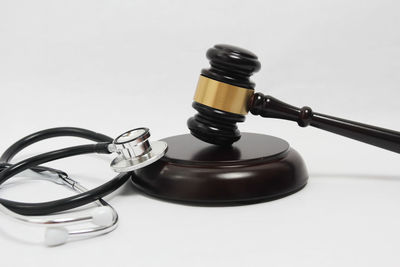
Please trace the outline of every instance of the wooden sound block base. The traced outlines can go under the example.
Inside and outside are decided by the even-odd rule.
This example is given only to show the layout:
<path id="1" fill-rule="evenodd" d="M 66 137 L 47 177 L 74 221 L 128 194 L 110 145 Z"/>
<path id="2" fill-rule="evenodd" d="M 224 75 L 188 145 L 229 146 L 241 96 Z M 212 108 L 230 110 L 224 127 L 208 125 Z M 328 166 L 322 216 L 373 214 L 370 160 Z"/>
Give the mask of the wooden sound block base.
<path id="1" fill-rule="evenodd" d="M 174 136 L 163 139 L 168 145 L 168 151 L 162 159 L 151 165 L 136 171 L 132 178 L 133 184 L 140 190 L 149 195 L 166 200 L 202 205 L 225 205 L 246 204 L 277 199 L 293 193 L 303 188 L 307 184 L 308 176 L 306 167 L 300 155 L 285 141 L 279 138 L 266 135 L 250 133 L 242 133 L 242 138 L 231 147 L 220 147 L 203 142 L 189 134 Z"/>

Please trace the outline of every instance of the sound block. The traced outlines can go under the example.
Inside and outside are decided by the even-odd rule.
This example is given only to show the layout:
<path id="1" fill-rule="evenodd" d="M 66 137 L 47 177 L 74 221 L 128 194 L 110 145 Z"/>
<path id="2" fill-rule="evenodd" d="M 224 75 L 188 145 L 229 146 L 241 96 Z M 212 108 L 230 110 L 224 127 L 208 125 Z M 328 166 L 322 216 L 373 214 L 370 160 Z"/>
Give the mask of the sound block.
<path id="1" fill-rule="evenodd" d="M 132 182 L 138 189 L 151 196 L 165 200 L 202 205 L 225 205 L 246 204 L 277 199 L 293 193 L 301 189 L 306 185 L 308 178 L 307 169 L 300 155 L 284 140 L 273 136 L 251 133 L 242 133 L 241 139 L 229 147 L 222 147 L 209 144 L 201 141 L 189 134 L 174 136 L 163 139 L 168 145 L 168 150 L 164 157 L 155 163 L 136 171 L 132 176 Z"/>

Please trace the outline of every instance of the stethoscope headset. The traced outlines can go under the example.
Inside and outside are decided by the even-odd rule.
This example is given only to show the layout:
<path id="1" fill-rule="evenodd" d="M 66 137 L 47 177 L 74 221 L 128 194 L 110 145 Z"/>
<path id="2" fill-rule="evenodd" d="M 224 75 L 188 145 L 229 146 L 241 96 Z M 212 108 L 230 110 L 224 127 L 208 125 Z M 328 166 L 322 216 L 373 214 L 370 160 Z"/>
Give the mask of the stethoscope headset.
<path id="1" fill-rule="evenodd" d="M 0 212 L 22 223 L 45 226 L 44 244 L 51 246 L 61 245 L 70 240 L 96 236 L 113 231 L 118 223 L 118 215 L 114 208 L 101 198 L 117 189 L 129 179 L 132 171 L 145 167 L 161 158 L 167 150 L 167 144 L 162 141 L 149 142 L 150 133 L 148 128 L 138 128 L 128 131 L 113 139 L 105 135 L 81 128 L 63 127 L 59 128 L 53 128 L 37 132 L 22 138 L 7 149 L 0 158 L 0 185 L 21 172 L 28 169 L 38 173 L 47 172 L 51 174 L 50 181 L 67 187 L 79 193 L 73 196 L 52 201 L 37 203 L 31 203 L 19 202 L 0 198 Z M 116 152 L 117 156 L 111 163 L 111 168 L 119 174 L 107 182 L 93 189 L 89 190 L 73 179 L 69 177 L 66 172 L 40 165 L 56 160 L 77 155 L 94 153 L 109 154 Z M 84 138 L 97 143 L 91 144 L 74 146 L 41 154 L 28 158 L 16 163 L 10 163 L 14 156 L 26 147 L 42 140 L 63 136 L 68 136 Z M 42 216 L 61 212 L 83 206 L 94 202 L 98 207 L 94 208 L 89 214 L 78 217 L 61 217 L 51 218 Z M 76 224 L 90 223 L 94 226 L 76 228 Z"/>

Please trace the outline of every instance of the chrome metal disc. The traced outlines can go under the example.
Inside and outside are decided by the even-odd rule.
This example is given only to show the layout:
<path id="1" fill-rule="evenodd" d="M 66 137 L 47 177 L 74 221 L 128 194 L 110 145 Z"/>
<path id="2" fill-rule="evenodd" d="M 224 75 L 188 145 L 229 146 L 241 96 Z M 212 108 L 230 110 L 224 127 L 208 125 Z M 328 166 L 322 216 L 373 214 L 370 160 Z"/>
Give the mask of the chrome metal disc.
<path id="1" fill-rule="evenodd" d="M 120 173 L 123 172 L 128 172 L 136 170 L 142 168 L 151 164 L 158 160 L 164 156 L 168 147 L 166 142 L 160 141 L 155 141 L 150 143 L 151 150 L 149 152 L 139 156 L 131 158 L 127 158 L 120 155 L 112 161 L 110 165 L 113 170 Z"/>

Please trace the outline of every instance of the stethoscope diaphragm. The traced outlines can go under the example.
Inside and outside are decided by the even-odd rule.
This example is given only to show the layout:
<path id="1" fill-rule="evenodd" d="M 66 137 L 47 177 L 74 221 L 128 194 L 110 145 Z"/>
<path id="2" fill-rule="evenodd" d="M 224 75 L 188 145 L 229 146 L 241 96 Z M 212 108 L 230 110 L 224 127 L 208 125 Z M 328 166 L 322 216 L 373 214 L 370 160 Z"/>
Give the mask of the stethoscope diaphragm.
<path id="1" fill-rule="evenodd" d="M 119 136 L 109 145 L 108 149 L 112 152 L 115 152 L 119 155 L 112 161 L 110 165 L 113 170 L 120 173 L 133 171 L 144 167 L 155 162 L 164 156 L 168 147 L 166 142 L 160 141 L 149 142 L 150 132 L 148 128 L 138 128 L 127 131 Z"/>

